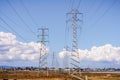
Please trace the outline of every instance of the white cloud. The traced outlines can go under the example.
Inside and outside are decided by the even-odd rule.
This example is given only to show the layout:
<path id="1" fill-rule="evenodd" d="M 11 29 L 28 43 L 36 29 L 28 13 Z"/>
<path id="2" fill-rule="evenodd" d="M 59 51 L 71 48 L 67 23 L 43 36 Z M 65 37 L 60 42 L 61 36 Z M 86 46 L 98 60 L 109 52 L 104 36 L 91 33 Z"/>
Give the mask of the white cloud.
<path id="1" fill-rule="evenodd" d="M 30 61 L 34 61 L 38 60 L 39 56 L 40 49 L 39 48 L 41 47 L 41 44 L 33 42 L 26 43 L 18 41 L 17 39 L 16 41 L 16 36 L 11 33 L 0 32 L 0 60 L 5 61 L 13 60 L 14 61 L 20 61 L 24 60 L 22 61 L 26 60 Z M 43 54 L 47 51 L 49 50 L 43 45 L 42 45 L 45 49 L 45 52 L 42 52 Z"/>
<path id="2" fill-rule="evenodd" d="M 81 60 L 97 61 L 109 61 L 110 62 L 115 61 L 116 63 L 120 63 L 120 47 L 113 47 L 112 45 L 108 44 L 107 44 L 103 46 L 95 47 L 95 46 L 90 49 L 92 50 L 81 50 L 79 49 L 78 51 L 80 59 Z M 64 56 L 65 52 L 64 54 L 65 51 L 61 51 L 63 52 L 60 52 L 59 56 L 62 58 L 64 58 L 65 54 Z M 70 54 L 70 53 L 71 52 L 67 53 Z"/>
<path id="3" fill-rule="evenodd" d="M 59 53 L 59 57 L 61 58 L 65 58 L 63 57 L 70 55 L 70 52 L 65 49 L 63 49 L 63 51 Z"/>

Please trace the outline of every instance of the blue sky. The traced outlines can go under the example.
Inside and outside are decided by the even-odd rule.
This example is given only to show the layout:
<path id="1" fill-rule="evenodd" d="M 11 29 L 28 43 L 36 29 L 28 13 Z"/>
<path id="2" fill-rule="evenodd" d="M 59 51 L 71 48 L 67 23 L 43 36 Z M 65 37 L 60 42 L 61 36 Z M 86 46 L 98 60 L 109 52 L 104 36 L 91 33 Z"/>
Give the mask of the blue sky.
<path id="1" fill-rule="evenodd" d="M 27 43 L 30 42 L 36 42 L 38 41 L 37 37 L 38 33 L 37 28 L 44 26 L 48 28 L 49 28 L 49 46 L 51 51 L 55 51 L 58 54 L 64 48 L 65 44 L 65 34 L 66 22 L 67 18 L 66 17 L 66 13 L 70 11 L 72 4 L 73 0 L 7 0 L 0 0 L 0 16 L 8 25 L 5 24 L 5 23 L 0 20 L 0 32 L 9 32 L 14 34 L 19 41 Z M 120 2 L 119 0 L 81 0 L 81 3 L 79 7 L 79 11 L 83 13 L 83 21 L 81 33 L 79 40 L 79 48 L 85 50 L 83 49 L 91 50 L 92 47 L 95 46 L 99 47 L 107 44 L 110 44 L 115 47 L 119 47 L 120 45 L 120 36 L 119 38 L 120 32 L 120 22 L 119 24 L 120 18 L 120 4 L 119 6 Z M 11 31 L 8 27 L 9 24 L 14 30 L 22 36 L 25 40 L 22 40 L 20 37 L 18 37 L 20 36 L 13 31 Z M 21 2 L 23 2 L 32 17 L 32 19 L 29 15 L 25 9 Z M 78 4 L 79 0 L 75 0 L 73 4 L 73 6 L 79 5 Z M 10 2 L 16 11 L 13 11 L 13 10 L 9 4 L 8 1 Z M 24 22 L 24 23 L 21 21 L 20 17 L 25 21 Z M 29 26 L 30 29 L 27 28 L 26 25 Z M 34 34 L 29 30 L 31 30 L 36 34 Z M 16 15 L 16 13 L 17 11 L 18 15 Z M 19 15 L 21 16 L 19 17 L 17 16 Z M 1 27 L 2 25 L 4 28 Z M 8 30 L 4 29 L 7 28 Z M 33 20 L 34 18 L 34 22 Z"/>

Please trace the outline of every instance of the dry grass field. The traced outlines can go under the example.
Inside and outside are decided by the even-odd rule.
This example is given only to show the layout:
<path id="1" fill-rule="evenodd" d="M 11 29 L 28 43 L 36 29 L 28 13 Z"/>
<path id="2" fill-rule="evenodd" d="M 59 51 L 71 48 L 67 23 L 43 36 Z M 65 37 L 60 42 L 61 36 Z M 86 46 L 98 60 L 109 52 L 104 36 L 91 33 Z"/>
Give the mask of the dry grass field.
<path id="1" fill-rule="evenodd" d="M 82 73 L 82 76 L 86 76 L 87 74 L 88 80 L 120 80 L 120 73 Z"/>
<path id="2" fill-rule="evenodd" d="M 59 72 L 49 72 L 49 74 L 50 75 L 46 76 L 46 72 L 40 74 L 36 71 L 0 71 L 0 80 L 78 80 L 74 78 L 73 78 L 69 75 L 67 73 Z M 84 80 L 85 78 L 86 75 L 88 79 L 89 80 L 120 80 L 120 73 L 82 73 L 81 76 Z"/>

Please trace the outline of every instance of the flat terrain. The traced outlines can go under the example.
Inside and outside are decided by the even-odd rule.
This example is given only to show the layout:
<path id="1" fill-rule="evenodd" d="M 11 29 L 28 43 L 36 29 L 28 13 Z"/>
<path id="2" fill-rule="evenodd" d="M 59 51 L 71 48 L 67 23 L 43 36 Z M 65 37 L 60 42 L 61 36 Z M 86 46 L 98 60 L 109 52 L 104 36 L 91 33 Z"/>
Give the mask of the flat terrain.
<path id="1" fill-rule="evenodd" d="M 71 76 L 64 72 L 60 72 L 50 71 L 48 76 L 47 77 L 46 72 L 40 74 L 36 71 L 0 71 L 0 80 L 78 80 L 76 79 L 71 77 Z M 83 72 L 85 73 L 81 73 L 81 76 L 84 80 L 85 78 L 85 77 L 89 80 L 120 80 L 120 73 L 95 73 L 85 72 L 87 73 Z"/>
<path id="2" fill-rule="evenodd" d="M 88 80 L 120 80 L 120 73 L 82 73 L 82 76 L 86 76 L 87 74 Z"/>

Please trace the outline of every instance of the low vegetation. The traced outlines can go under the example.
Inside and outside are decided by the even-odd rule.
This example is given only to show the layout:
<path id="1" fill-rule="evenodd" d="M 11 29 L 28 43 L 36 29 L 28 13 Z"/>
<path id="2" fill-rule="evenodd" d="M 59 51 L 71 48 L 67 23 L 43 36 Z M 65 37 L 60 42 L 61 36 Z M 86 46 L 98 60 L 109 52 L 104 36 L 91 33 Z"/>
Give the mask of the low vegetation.
<path id="1" fill-rule="evenodd" d="M 38 73 L 38 71 L 33 71 L 35 70 L 31 71 L 24 70 L 18 71 L 20 70 L 16 71 L 18 70 L 14 71 L 0 71 L 0 80 L 78 80 L 76 79 L 71 77 L 68 73 L 64 72 L 53 71 L 49 71 L 48 77 L 46 73 L 48 72 L 44 71 L 40 72 L 42 73 Z M 93 73 L 87 72 L 87 73 L 85 72 L 83 73 L 81 73 L 81 77 L 84 79 L 87 78 L 89 80 L 120 80 L 120 73 Z"/>

